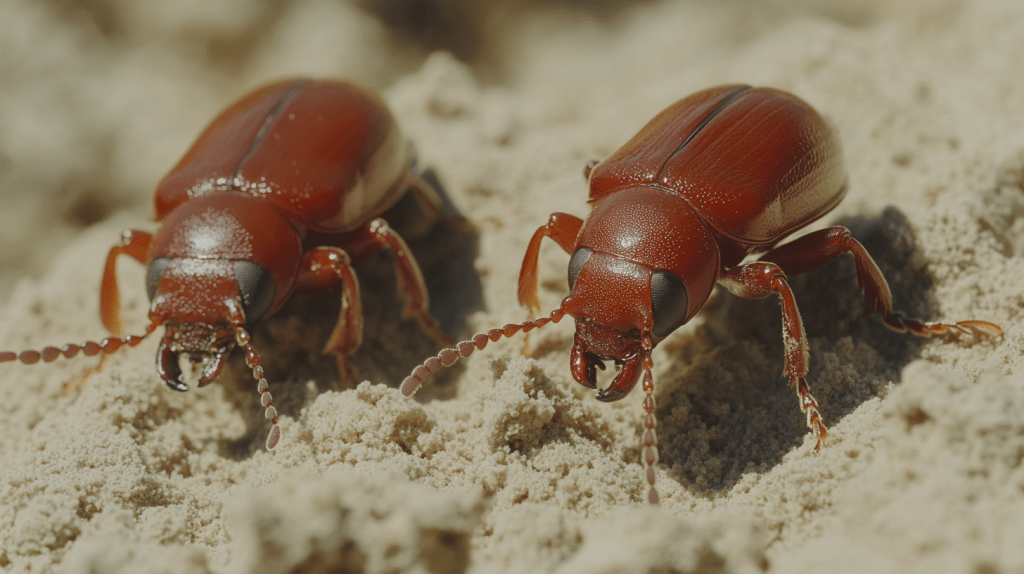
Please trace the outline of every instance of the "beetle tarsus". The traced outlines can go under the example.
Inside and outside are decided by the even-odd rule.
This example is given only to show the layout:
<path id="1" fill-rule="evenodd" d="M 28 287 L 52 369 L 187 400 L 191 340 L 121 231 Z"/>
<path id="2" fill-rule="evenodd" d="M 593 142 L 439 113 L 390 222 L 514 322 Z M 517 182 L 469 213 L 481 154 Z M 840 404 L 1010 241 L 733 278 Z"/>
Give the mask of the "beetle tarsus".
<path id="1" fill-rule="evenodd" d="M 820 450 L 828 434 L 827 428 L 823 423 L 818 407 L 818 403 L 811 394 L 806 379 L 802 376 L 791 377 L 790 384 L 791 388 L 795 388 L 802 412 L 806 414 L 807 425 L 810 429 L 816 440 L 815 445 L 812 450 L 812 454 L 817 454 Z"/>
<path id="2" fill-rule="evenodd" d="M 897 332 L 909 332 L 917 336 L 926 337 L 952 335 L 956 336 L 963 335 L 999 337 L 1003 335 L 1003 331 L 998 325 L 985 321 L 974 320 L 962 321 L 954 323 L 940 323 L 924 322 L 906 317 L 900 312 L 891 312 L 883 315 L 882 320 L 887 327 Z"/>

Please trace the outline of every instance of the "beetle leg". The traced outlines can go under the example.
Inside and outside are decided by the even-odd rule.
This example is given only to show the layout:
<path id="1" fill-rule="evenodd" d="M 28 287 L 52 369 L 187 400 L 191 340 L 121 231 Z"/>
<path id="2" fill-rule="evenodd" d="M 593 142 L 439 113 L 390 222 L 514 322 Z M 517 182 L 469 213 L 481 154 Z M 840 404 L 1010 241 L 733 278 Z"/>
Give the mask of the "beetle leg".
<path id="1" fill-rule="evenodd" d="M 398 284 L 398 293 L 404 297 L 406 304 L 402 313 L 403 317 L 415 317 L 420 323 L 422 328 L 442 344 L 450 344 L 450 342 L 440 330 L 436 322 L 429 314 L 429 298 L 425 283 L 418 265 L 405 242 L 382 218 L 376 218 L 364 228 L 367 233 L 367 240 L 373 243 L 377 250 L 387 247 L 391 248 Z"/>
<path id="2" fill-rule="evenodd" d="M 787 274 L 795 274 L 815 269 L 846 253 L 854 257 L 859 281 L 862 287 L 868 312 L 880 314 L 883 324 L 898 332 L 909 332 L 924 337 L 952 332 L 957 333 L 973 333 L 982 332 L 994 336 L 1002 335 L 1001 327 L 985 321 L 964 321 L 953 323 L 930 323 L 908 318 L 892 310 L 892 297 L 888 284 L 874 260 L 861 244 L 851 236 L 849 230 L 844 227 L 836 226 L 803 236 L 762 256 L 759 261 L 774 262 Z"/>
<path id="3" fill-rule="evenodd" d="M 816 441 L 813 452 L 817 453 L 828 433 L 822 421 L 817 402 L 811 394 L 805 378 L 808 369 L 809 353 L 808 344 L 795 298 L 786 280 L 786 275 L 780 266 L 772 262 L 758 261 L 731 269 L 721 281 L 730 291 L 739 296 L 750 299 L 762 298 L 776 292 L 780 297 L 782 309 L 782 321 L 785 359 L 783 373 L 790 378 L 790 388 L 795 388 L 802 412 L 806 414 L 808 426 L 814 434 Z"/>
<path id="4" fill-rule="evenodd" d="M 563 213 L 555 213 L 550 216 L 548 223 L 538 228 L 533 235 L 527 248 L 521 268 L 518 287 L 518 299 L 521 305 L 528 307 L 532 314 L 536 315 L 541 309 L 538 295 L 538 285 L 537 270 L 540 247 L 543 237 L 550 237 L 567 253 L 571 255 L 576 243 L 576 239 L 583 224 L 582 220 L 574 216 Z"/>
<path id="5" fill-rule="evenodd" d="M 306 252 L 301 262 L 297 280 L 299 288 L 326 290 L 341 280 L 343 292 L 342 306 L 338 320 L 324 348 L 324 353 L 336 353 L 338 361 L 339 375 L 345 381 L 352 380 L 352 373 L 346 357 L 361 345 L 363 330 L 363 318 L 360 291 L 348 254 L 338 247 L 318 246 Z"/>
<path id="6" fill-rule="evenodd" d="M 120 255 L 125 254 L 129 255 L 141 264 L 145 265 L 148 252 L 152 239 L 152 234 L 136 230 L 124 230 L 119 243 L 110 249 L 107 258 L 101 285 L 100 312 L 102 321 L 109 331 L 117 337 L 123 336 L 119 291 L 116 278 L 116 258 Z"/>

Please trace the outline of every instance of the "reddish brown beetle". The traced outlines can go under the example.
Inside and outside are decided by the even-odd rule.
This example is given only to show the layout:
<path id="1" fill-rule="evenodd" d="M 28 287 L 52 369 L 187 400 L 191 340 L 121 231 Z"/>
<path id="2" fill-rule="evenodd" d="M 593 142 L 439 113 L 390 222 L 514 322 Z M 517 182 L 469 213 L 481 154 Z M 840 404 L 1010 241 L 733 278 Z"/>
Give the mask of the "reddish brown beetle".
<path id="1" fill-rule="evenodd" d="M 359 288 L 352 266 L 388 246 L 392 250 L 400 291 L 406 298 L 405 315 L 415 316 L 426 330 L 442 339 L 428 312 L 428 296 L 421 273 L 403 240 L 379 217 L 411 189 L 431 207 L 440 208 L 440 197 L 413 172 L 414 157 L 387 108 L 376 95 L 346 82 L 302 80 L 279 81 L 251 92 L 219 114 L 155 191 L 155 218 L 162 225 L 155 234 L 130 229 L 109 252 L 101 286 L 101 318 L 114 337 L 95 342 L 16 353 L 0 352 L 0 362 L 18 360 L 27 364 L 83 354 L 113 353 L 124 345 L 135 346 L 162 324 L 166 328 L 157 352 L 157 372 L 171 390 L 186 391 L 178 358 L 185 355 L 201 366 L 200 387 L 210 383 L 221 371 L 226 355 L 237 345 L 243 347 L 272 427 L 266 447 L 273 450 L 280 437 L 280 430 L 259 357 L 244 326 L 276 312 L 295 290 L 322 290 L 342 282 L 343 302 L 340 317 L 323 351 L 337 355 L 341 377 L 350 376 L 346 358 L 362 341 L 362 315 Z M 151 303 L 148 326 L 143 336 L 123 336 L 115 260 L 123 253 L 148 266 L 146 286 Z"/>
<path id="2" fill-rule="evenodd" d="M 807 384 L 808 346 L 800 315 L 786 276 L 817 268 L 845 253 L 853 255 L 869 313 L 879 313 L 886 327 L 923 336 L 953 332 L 1001 335 L 1001 328 L 989 322 L 925 323 L 893 313 L 890 289 L 870 254 L 841 226 L 810 233 L 776 249 L 775 244 L 833 209 L 847 192 L 847 182 L 838 134 L 814 109 L 794 96 L 774 89 L 729 85 L 695 93 L 664 110 L 609 159 L 587 166 L 592 210 L 587 220 L 556 212 L 531 238 L 521 269 L 518 292 L 519 302 L 538 313 L 537 265 L 541 239 L 550 237 L 571 256 L 568 268 L 569 294 L 549 317 L 489 330 L 428 360 L 402 383 L 402 392 L 410 396 L 431 373 L 485 347 L 488 342 L 540 327 L 569 315 L 577 321 L 569 367 L 576 382 L 596 389 L 596 372 L 609 359 L 620 369 L 611 384 L 596 395 L 600 401 L 615 401 L 625 396 L 637 383 L 643 370 L 644 410 L 643 458 L 651 503 L 657 503 L 654 467 L 657 461 L 651 352 L 656 344 L 700 312 L 718 281 L 739 297 L 755 299 L 777 293 L 781 298 L 785 355 L 784 375 L 789 378 L 819 449 L 827 432 Z M 740 264 L 748 255 L 765 252 L 758 261 Z"/>

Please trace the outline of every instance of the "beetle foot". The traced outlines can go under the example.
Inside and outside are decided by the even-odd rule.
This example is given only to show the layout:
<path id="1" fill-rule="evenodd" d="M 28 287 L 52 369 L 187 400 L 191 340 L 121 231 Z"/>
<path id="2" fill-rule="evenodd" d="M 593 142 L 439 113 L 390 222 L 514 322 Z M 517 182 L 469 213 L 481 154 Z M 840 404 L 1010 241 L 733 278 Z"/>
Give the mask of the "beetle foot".
<path id="1" fill-rule="evenodd" d="M 976 337 L 983 335 L 998 337 L 1003 335 L 1003 330 L 997 325 L 991 322 L 976 320 L 970 320 L 953 323 L 931 323 L 905 317 L 900 312 L 892 312 L 883 316 L 882 321 L 886 326 L 895 331 L 902 333 L 908 331 L 915 335 L 923 337 L 950 335 L 972 335 Z"/>
<path id="2" fill-rule="evenodd" d="M 806 414 L 808 427 L 810 428 L 816 439 L 816 443 L 812 451 L 813 454 L 817 454 L 820 450 L 828 433 L 827 427 L 823 424 L 821 415 L 818 409 L 818 403 L 811 394 L 806 379 L 802 376 L 797 377 L 791 377 L 791 388 L 795 387 L 800 403 L 801 410 Z"/>

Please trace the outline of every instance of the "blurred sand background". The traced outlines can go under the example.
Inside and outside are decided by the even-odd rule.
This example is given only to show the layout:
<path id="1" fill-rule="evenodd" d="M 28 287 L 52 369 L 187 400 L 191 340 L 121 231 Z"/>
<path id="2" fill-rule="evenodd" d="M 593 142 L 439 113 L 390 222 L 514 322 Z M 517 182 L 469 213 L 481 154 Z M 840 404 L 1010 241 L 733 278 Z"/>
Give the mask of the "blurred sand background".
<path id="1" fill-rule="evenodd" d="M 661 344 L 654 354 L 661 460 L 657 468 L 661 509 L 644 506 L 639 459 L 640 392 L 612 405 L 599 403 L 568 375 L 571 321 L 533 333 L 527 360 L 520 339 L 494 344 L 408 401 L 394 389 L 405 369 L 434 351 L 414 322 L 399 321 L 386 256 L 360 274 L 371 297 L 366 347 L 352 361 L 368 382 L 342 391 L 318 354 L 325 319 L 304 319 L 301 311 L 270 321 L 258 338 L 285 435 L 273 454 L 260 449 L 266 432 L 252 381 L 236 361 L 217 384 L 179 395 L 160 383 L 153 365 L 156 339 L 118 355 L 76 393 L 61 388 L 95 362 L 88 359 L 0 367 L 3 439 L 0 443 L 0 570 L 7 572 L 504 572 L 830 572 L 1024 572 L 1024 24 L 1020 0 L 746 0 L 681 2 L 390 0 L 195 1 L 3 0 L 0 47 L 0 348 L 17 350 L 105 337 L 97 309 L 102 261 L 123 228 L 150 229 L 151 190 L 218 110 L 264 81 L 297 74 L 346 78 L 382 91 L 405 132 L 475 228 L 473 236 L 415 244 L 434 291 L 434 309 L 456 337 L 528 318 L 515 303 L 515 283 L 528 236 L 555 211 L 586 215 L 583 164 L 611 153 L 665 106 L 698 89 L 733 81 L 778 87 L 803 97 L 834 122 L 844 142 L 851 185 L 847 200 L 815 226 L 847 224 L 876 257 L 892 285 L 897 309 L 931 320 L 986 319 L 1004 325 L 1000 341 L 913 340 L 863 318 L 852 263 L 842 260 L 792 281 L 811 341 L 810 384 L 833 434 L 816 457 L 797 403 L 783 378 L 778 304 L 715 293 L 702 315 Z M 119 266 L 127 325 L 135 333 L 145 327 L 144 271 L 127 260 Z M 541 304 L 552 310 L 565 294 L 566 254 L 546 243 L 541 258 Z M 470 272 L 445 289 L 448 258 Z"/>

